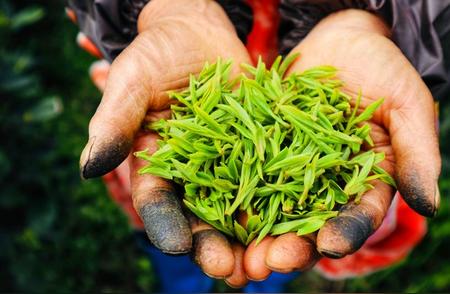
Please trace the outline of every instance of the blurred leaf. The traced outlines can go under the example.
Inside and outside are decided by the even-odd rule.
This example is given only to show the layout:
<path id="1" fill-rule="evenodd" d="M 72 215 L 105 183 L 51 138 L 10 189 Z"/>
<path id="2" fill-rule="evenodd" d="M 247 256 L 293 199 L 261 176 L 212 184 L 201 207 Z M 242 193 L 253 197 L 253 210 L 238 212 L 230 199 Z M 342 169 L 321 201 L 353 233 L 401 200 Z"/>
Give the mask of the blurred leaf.
<path id="1" fill-rule="evenodd" d="M 58 115 L 63 112 L 63 107 L 62 102 L 60 98 L 55 96 L 46 98 L 41 101 L 36 105 L 29 110 L 24 113 L 23 118 L 25 122 L 33 122 L 44 121 L 52 119 Z"/>
<path id="2" fill-rule="evenodd" d="M 0 150 L 0 181 L 3 180 L 4 176 L 6 176 L 10 171 L 11 165 L 9 160 L 7 156 L 1 148 Z"/>
<path id="3" fill-rule="evenodd" d="M 49 233 L 50 230 L 56 219 L 57 215 L 56 207 L 55 206 L 55 202 L 48 202 L 36 203 L 30 211 L 28 220 L 29 227 L 34 231 L 37 236 L 42 236 L 45 234 Z M 28 195 L 28 198 L 32 197 L 32 195 Z"/>
<path id="4" fill-rule="evenodd" d="M 32 24 L 35 23 L 44 17 L 45 13 L 43 8 L 39 7 L 32 7 L 22 10 L 14 15 L 11 20 L 11 25 L 13 30 L 17 30 L 21 28 Z"/>
<path id="5" fill-rule="evenodd" d="M 0 28 L 8 26 L 8 25 L 10 22 L 9 18 L 2 12 L 4 11 L 0 11 Z"/>
<path id="6" fill-rule="evenodd" d="M 9 77 L 3 79 L 0 76 L 0 89 L 6 92 L 12 92 L 24 89 L 25 88 L 32 87 L 32 86 L 35 82 L 35 81 L 34 77 L 30 76 L 22 76 L 20 77 L 13 77 L 15 78 Z"/>
<path id="7" fill-rule="evenodd" d="M 23 72 L 31 67 L 32 63 L 32 58 L 28 55 L 21 54 L 23 55 L 18 55 L 15 61 L 15 63 L 13 69 L 15 73 L 19 73 Z"/>
<path id="8" fill-rule="evenodd" d="M 40 247 L 41 245 L 39 240 L 36 235 L 34 231 L 28 228 L 19 236 L 19 241 L 25 243 L 31 248 L 36 249 Z"/>

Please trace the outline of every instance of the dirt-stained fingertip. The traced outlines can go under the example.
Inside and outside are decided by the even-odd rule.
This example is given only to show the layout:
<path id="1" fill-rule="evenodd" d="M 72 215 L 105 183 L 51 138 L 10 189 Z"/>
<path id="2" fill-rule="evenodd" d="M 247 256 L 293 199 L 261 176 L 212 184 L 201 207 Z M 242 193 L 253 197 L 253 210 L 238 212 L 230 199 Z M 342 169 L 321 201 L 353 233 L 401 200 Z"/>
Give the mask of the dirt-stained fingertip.
<path id="1" fill-rule="evenodd" d="M 214 229 L 207 229 L 205 230 L 200 230 L 193 234 L 193 244 L 192 257 L 195 263 L 199 265 L 205 274 L 211 277 L 223 279 L 229 276 L 233 273 L 235 260 L 234 254 L 230 244 L 226 237 Z"/>
<path id="2" fill-rule="evenodd" d="M 432 217 L 436 215 L 440 202 L 440 195 L 438 186 L 434 183 L 429 183 L 432 181 L 426 176 L 425 178 L 413 169 L 409 169 L 398 176 L 397 185 L 398 189 L 403 198 L 411 208 L 420 214 L 426 217 Z"/>
<path id="3" fill-rule="evenodd" d="M 83 151 L 80 157 L 80 174 L 82 179 L 87 179 L 101 176 L 109 172 L 115 168 L 126 159 L 132 146 L 132 140 L 124 136 L 118 136 L 107 138 L 100 138 L 95 136 L 90 138 Z"/>
<path id="4" fill-rule="evenodd" d="M 374 225 L 372 219 L 367 215 L 356 210 L 355 210 L 349 215 L 340 215 L 335 218 L 329 220 L 323 228 L 319 232 L 317 238 L 317 249 L 319 253 L 327 257 L 334 258 L 339 258 L 357 251 L 374 231 Z"/>
<path id="5" fill-rule="evenodd" d="M 337 252 L 330 250 L 324 249 L 320 249 L 319 251 L 322 256 L 334 259 L 338 259 L 341 258 L 345 256 L 345 254 L 338 252 Z"/>
<path id="6" fill-rule="evenodd" d="M 192 236 L 189 224 L 182 212 L 176 196 L 172 191 L 162 190 L 158 190 L 151 193 L 163 193 L 166 195 L 160 195 L 152 198 L 161 200 L 157 202 L 148 203 L 141 208 L 139 212 L 145 228 L 147 235 L 152 243 L 159 249 L 165 253 L 170 254 L 184 254 L 189 252 L 192 247 Z"/>

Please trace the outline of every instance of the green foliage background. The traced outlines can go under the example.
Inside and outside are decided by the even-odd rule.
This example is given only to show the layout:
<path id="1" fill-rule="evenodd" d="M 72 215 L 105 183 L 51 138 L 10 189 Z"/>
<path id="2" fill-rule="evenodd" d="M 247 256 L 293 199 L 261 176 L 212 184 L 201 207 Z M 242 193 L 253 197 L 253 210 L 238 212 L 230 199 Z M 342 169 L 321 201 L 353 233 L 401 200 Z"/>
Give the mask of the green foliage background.
<path id="1" fill-rule="evenodd" d="M 87 69 L 94 59 L 77 47 L 74 40 L 78 29 L 64 17 L 63 3 L 59 0 L 17 1 L 0 0 L 0 220 L 0 291 L 53 292 L 117 292 L 156 291 L 157 283 L 149 261 L 138 249 L 125 217 L 109 198 L 101 180 L 81 181 L 78 175 L 78 157 L 87 138 L 87 124 L 101 97 L 88 78 Z M 447 196 L 450 192 L 450 99 L 441 103 L 440 124 L 443 171 L 440 184 L 442 198 L 440 214 L 429 222 L 429 234 L 404 262 L 389 269 L 367 277 L 337 282 L 328 282 L 312 272 L 304 274 L 289 285 L 289 291 L 414 292 L 450 292 L 450 207 Z M 222 282 L 216 284 L 216 291 L 231 291 Z M 445 45 L 450 55 L 450 43 L 448 39 Z"/>

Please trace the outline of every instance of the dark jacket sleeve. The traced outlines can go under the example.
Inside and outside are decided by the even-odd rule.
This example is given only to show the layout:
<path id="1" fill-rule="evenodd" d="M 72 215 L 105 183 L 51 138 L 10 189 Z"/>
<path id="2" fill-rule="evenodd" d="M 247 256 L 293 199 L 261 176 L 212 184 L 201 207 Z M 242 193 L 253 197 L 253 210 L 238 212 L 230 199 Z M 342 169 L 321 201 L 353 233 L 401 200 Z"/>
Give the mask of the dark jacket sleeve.
<path id="1" fill-rule="evenodd" d="M 445 62 L 443 47 L 443 40 L 450 41 L 450 0 L 281 0 L 280 7 L 281 20 L 279 34 L 280 51 L 285 54 L 291 50 L 322 18 L 336 11 L 351 8 L 363 9 L 377 14 L 383 17 L 391 27 L 393 40 L 418 71 L 436 99 L 442 99 L 450 94 L 449 68 L 450 62 Z M 450 52 L 447 52 L 447 59 Z"/>
<path id="2" fill-rule="evenodd" d="M 75 12 L 80 29 L 99 49 L 107 60 L 112 61 L 135 37 L 137 33 L 137 20 L 140 12 L 150 0 L 68 0 L 68 6 Z M 217 2 L 221 5 L 234 25 L 239 38 L 245 42 L 252 25 L 252 15 L 250 7 L 246 4 L 244 0 L 218 0 Z"/>

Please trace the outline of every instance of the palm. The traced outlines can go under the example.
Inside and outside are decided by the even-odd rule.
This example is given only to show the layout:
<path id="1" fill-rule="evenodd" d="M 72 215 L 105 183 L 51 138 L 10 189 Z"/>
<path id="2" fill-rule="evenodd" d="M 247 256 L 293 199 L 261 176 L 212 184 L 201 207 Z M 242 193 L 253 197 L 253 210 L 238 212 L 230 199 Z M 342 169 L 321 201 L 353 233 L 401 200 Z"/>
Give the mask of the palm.
<path id="1" fill-rule="evenodd" d="M 429 216 L 434 213 L 437 205 L 436 186 L 440 162 L 436 137 L 434 130 L 434 113 L 433 102 L 430 92 L 413 67 L 393 42 L 388 39 L 389 30 L 381 21 L 373 16 L 361 18 L 361 12 L 349 11 L 346 16 L 334 15 L 318 25 L 293 51 L 303 54 L 291 68 L 290 71 L 302 71 L 309 67 L 326 64 L 335 66 L 338 70 L 338 77 L 345 82 L 343 90 L 355 98 L 361 90 L 362 94 L 361 109 L 383 96 L 386 100 L 375 113 L 370 122 L 372 129 L 373 149 L 386 154 L 386 159 L 381 166 L 395 176 L 400 191 L 410 206 L 422 214 Z M 369 191 L 363 198 L 362 203 L 367 207 L 353 208 L 354 212 L 360 211 L 361 218 L 369 223 L 366 228 L 355 226 L 351 228 L 357 231 L 370 233 L 379 226 L 390 203 L 394 191 L 385 184 L 377 182 L 373 191 Z M 325 243 L 331 240 L 346 242 L 331 231 L 337 226 L 349 222 L 336 219 L 332 221 L 320 231 L 317 242 L 319 250 L 323 247 L 327 248 L 323 253 L 340 251 Z M 359 244 L 348 244 L 350 251 L 357 249 L 365 239 L 360 237 Z"/>
<path id="2" fill-rule="evenodd" d="M 417 97 L 429 98 L 428 90 L 420 85 L 415 85 L 416 89 L 402 89 L 401 85 L 410 87 L 409 80 L 418 78 L 417 73 L 406 61 L 399 50 L 391 41 L 384 37 L 376 35 L 367 37 L 366 35 L 355 33 L 347 29 L 328 30 L 327 35 L 321 35 L 320 43 L 313 39 L 308 39 L 301 43 L 295 50 L 302 54 L 297 63 L 292 66 L 290 70 L 299 72 L 310 67 L 325 64 L 334 65 L 338 70 L 338 78 L 344 81 L 343 91 L 355 97 L 361 92 L 362 96 L 360 108 L 362 110 L 368 105 L 383 96 L 385 101 L 381 108 L 376 111 L 370 122 L 372 130 L 371 136 L 374 142 L 373 149 L 378 152 L 384 152 L 387 159 L 383 166 L 389 173 L 393 174 L 395 165 L 394 152 L 392 148 L 389 133 L 386 128 L 392 114 L 401 110 L 401 106 L 410 103 L 420 103 L 424 105 L 423 101 L 407 101 L 417 98 L 407 94 L 414 90 L 423 93 Z M 334 48 L 326 51 L 322 48 Z M 322 49 L 316 48 L 320 46 Z"/>
<path id="3" fill-rule="evenodd" d="M 377 151 L 385 152 L 387 160 L 383 166 L 392 174 L 396 174 L 397 178 L 401 178 L 401 174 L 406 172 L 395 165 L 395 160 L 402 160 L 409 146 L 415 146 L 417 142 L 430 140 L 430 133 L 434 130 L 423 129 L 423 125 L 434 126 L 434 112 L 431 94 L 419 75 L 397 47 L 386 36 L 359 31 L 352 27 L 343 27 L 327 28 L 326 23 L 310 34 L 294 51 L 300 51 L 305 57 L 300 59 L 291 70 L 298 71 L 318 64 L 329 64 L 338 67 L 338 77 L 345 82 L 343 90 L 355 96 L 361 91 L 364 95 L 360 106 L 363 108 L 377 99 L 384 96 L 385 102 L 375 113 L 371 121 L 373 128 L 372 135 Z M 414 136 L 404 137 L 395 136 L 401 125 L 407 125 Z M 423 160 L 436 161 L 436 155 L 431 152 L 425 152 L 431 155 Z M 437 174 L 433 165 L 428 171 L 432 175 Z M 381 26 L 380 31 L 387 35 L 387 29 Z M 393 148 L 391 144 L 404 147 L 405 148 Z M 416 120 L 411 119 L 411 116 L 421 118 Z M 431 141 L 437 145 L 435 137 Z M 426 181 L 426 177 L 422 177 L 421 181 Z M 415 161 L 421 160 L 417 157 Z M 410 166 L 406 168 L 416 168 Z"/>

